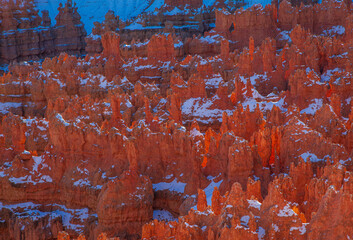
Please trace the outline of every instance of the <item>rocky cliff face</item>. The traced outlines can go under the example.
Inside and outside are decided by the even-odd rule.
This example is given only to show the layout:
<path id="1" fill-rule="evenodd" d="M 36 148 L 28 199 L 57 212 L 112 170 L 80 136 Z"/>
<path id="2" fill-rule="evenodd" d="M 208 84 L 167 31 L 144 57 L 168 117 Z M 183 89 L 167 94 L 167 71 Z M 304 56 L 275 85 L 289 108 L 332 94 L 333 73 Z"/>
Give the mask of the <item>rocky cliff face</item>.
<path id="1" fill-rule="evenodd" d="M 193 8 L 197 8 L 202 6 L 203 2 L 202 0 L 197 0 L 187 1 L 183 0 L 179 1 L 166 0 L 165 3 L 166 4 L 170 6 L 179 7 L 183 6 L 188 5 Z"/>
<path id="2" fill-rule="evenodd" d="M 51 21 L 47 11 L 43 11 L 41 17 L 35 9 L 33 1 L 5 1 L 0 2 L 2 7 L 0 11 L 0 39 L 1 43 L 0 50 L 0 63 L 8 63 L 12 61 L 35 60 L 43 59 L 47 56 L 52 56 L 61 52 L 67 52 L 71 54 L 79 54 L 83 53 L 85 47 L 84 38 L 86 35 L 83 25 L 77 12 L 77 8 L 74 7 L 71 2 L 66 3 L 65 7 L 61 6 L 58 8 L 59 12 L 57 17 L 55 26 L 51 26 Z"/>
<path id="3" fill-rule="evenodd" d="M 86 51 L 90 54 L 100 53 L 102 49 L 100 47 L 100 36 L 107 31 L 116 31 L 120 36 L 126 50 L 131 54 L 135 54 L 136 50 L 140 54 L 144 49 L 145 42 L 156 34 L 171 34 L 180 37 L 178 45 L 180 46 L 180 55 L 182 56 L 195 49 L 193 45 L 184 49 L 180 44 L 188 42 L 195 36 L 202 35 L 213 28 L 215 24 L 215 9 L 221 6 L 215 5 L 205 7 L 202 1 L 197 0 L 195 1 L 165 1 L 165 4 L 159 8 L 154 9 L 154 11 L 141 14 L 139 17 L 133 20 L 124 22 L 119 20 L 119 17 L 114 15 L 114 12 L 108 12 L 103 23 L 96 22 L 92 32 L 86 39 L 87 45 Z M 223 4 L 222 6 L 229 10 L 235 10 L 234 4 Z M 204 49 L 196 53 L 200 54 L 205 54 Z M 204 48 L 208 47 L 204 44 Z"/>
<path id="4" fill-rule="evenodd" d="M 132 42 L 128 47 L 116 32 L 109 31 L 107 21 L 99 33 L 100 54 L 89 54 L 83 58 L 63 53 L 53 58 L 47 58 L 40 64 L 17 63 L 9 66 L 9 72 L 0 77 L 0 219 L 0 239 L 161 239 L 171 238 L 180 239 L 344 239 L 352 236 L 352 183 L 353 131 L 351 58 L 352 54 L 352 12 L 345 4 L 329 1 L 319 5 L 294 7 L 283 1 L 280 6 L 256 7 L 228 14 L 224 11 L 217 12 L 217 27 L 208 33 L 185 40 L 171 33 L 159 34 L 145 40 Z M 75 8 L 62 7 L 58 24 L 73 27 L 80 23 Z M 292 19 L 308 19 L 300 16 L 311 12 L 318 25 L 296 25 Z M 328 17 L 334 26 L 320 15 L 332 8 L 344 18 Z M 116 20 L 111 13 L 107 15 L 115 29 Z M 287 9 L 287 20 L 279 12 Z M 228 23 L 234 27 L 230 33 Z M 238 34 L 243 28 L 244 36 Z"/>

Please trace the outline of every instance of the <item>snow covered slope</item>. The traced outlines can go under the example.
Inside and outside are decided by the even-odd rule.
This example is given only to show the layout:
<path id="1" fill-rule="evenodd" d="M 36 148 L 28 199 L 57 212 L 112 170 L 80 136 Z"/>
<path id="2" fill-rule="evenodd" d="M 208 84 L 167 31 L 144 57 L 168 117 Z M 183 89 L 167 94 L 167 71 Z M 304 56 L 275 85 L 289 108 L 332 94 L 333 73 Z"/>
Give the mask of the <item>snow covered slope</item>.
<path id="1" fill-rule="evenodd" d="M 271 0 L 245 0 L 246 5 L 244 6 L 244 10 L 245 9 L 252 6 L 256 4 L 260 4 L 264 7 L 269 4 L 271 4 Z"/>
<path id="2" fill-rule="evenodd" d="M 85 28 L 88 33 L 90 33 L 93 26 L 93 22 L 97 21 L 101 23 L 104 19 L 104 17 L 108 10 L 113 10 L 115 14 L 119 15 L 122 20 L 125 20 L 136 16 L 143 12 L 153 10 L 160 7 L 164 4 L 164 0 L 99 0 L 75 0 L 72 2 L 76 2 L 79 12 L 82 18 L 82 22 L 85 24 Z M 37 6 L 39 10 L 48 10 L 53 24 L 55 20 L 55 16 L 59 13 L 57 9 L 60 3 L 64 4 L 67 0 L 35 0 Z"/>
<path id="3" fill-rule="evenodd" d="M 143 12 L 151 12 L 155 10 L 155 8 L 160 8 L 164 4 L 164 0 L 72 0 L 77 3 L 78 11 L 82 17 L 82 21 L 88 34 L 90 33 L 93 27 L 93 23 L 96 21 L 101 22 L 104 20 L 104 17 L 108 10 L 112 10 L 123 20 L 129 19 L 137 16 Z M 39 10 L 48 10 L 53 24 L 55 23 L 55 17 L 58 13 L 57 9 L 60 3 L 64 4 L 67 0 L 35 0 L 36 5 Z M 260 3 L 264 5 L 269 4 L 272 0 L 245 0 L 245 2 L 248 2 L 247 7 L 257 3 Z M 205 6 L 209 6 L 213 5 L 216 0 L 203 0 Z"/>

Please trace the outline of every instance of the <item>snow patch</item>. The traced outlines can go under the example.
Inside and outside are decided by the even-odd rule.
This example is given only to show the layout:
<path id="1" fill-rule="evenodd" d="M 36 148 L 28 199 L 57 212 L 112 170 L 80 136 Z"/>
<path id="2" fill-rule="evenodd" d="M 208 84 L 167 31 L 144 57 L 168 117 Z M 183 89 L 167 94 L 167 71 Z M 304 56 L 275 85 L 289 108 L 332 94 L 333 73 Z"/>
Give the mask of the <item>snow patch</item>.
<path id="1" fill-rule="evenodd" d="M 249 204 L 249 207 L 255 208 L 259 210 L 260 210 L 261 206 L 261 203 L 259 201 L 255 200 L 247 200 Z"/>
<path id="2" fill-rule="evenodd" d="M 300 157 L 302 157 L 305 162 L 307 162 L 309 158 L 310 162 L 317 162 L 324 161 L 325 157 L 324 159 L 319 159 L 315 154 L 308 152 L 306 152 L 300 155 Z"/>
<path id="3" fill-rule="evenodd" d="M 19 108 L 23 105 L 21 103 L 11 102 L 1 102 L 0 105 L 0 113 L 2 114 L 6 114 L 10 112 L 10 109 L 15 108 Z"/>
<path id="4" fill-rule="evenodd" d="M 84 232 L 84 224 L 90 216 L 95 216 L 95 214 L 89 214 L 88 208 L 76 209 L 70 209 L 65 207 L 67 206 L 55 204 L 45 205 L 45 208 L 50 208 L 54 210 L 48 212 L 44 212 L 39 210 L 42 205 L 29 202 L 14 204 L 5 205 L 0 201 L 0 210 L 4 209 L 8 209 L 12 211 L 16 215 L 21 218 L 24 217 L 29 217 L 33 221 L 39 220 L 41 218 L 49 215 L 51 219 L 54 218 L 61 217 L 64 228 L 72 230 L 79 234 Z M 25 230 L 25 226 L 22 226 L 22 230 Z"/>
<path id="5" fill-rule="evenodd" d="M 314 99 L 313 98 L 312 103 L 310 103 L 308 107 L 300 111 L 301 114 L 306 114 L 315 115 L 315 114 L 317 111 L 318 110 L 323 106 L 323 99 Z"/>
<path id="6" fill-rule="evenodd" d="M 150 12 L 155 10 L 155 8 L 160 8 L 164 4 L 164 0 L 146 1 L 148 0 L 93 0 L 89 1 L 83 0 L 74 0 L 78 8 L 78 12 L 88 34 L 90 34 L 94 25 L 93 23 L 97 21 L 102 23 L 105 18 L 105 14 L 110 10 L 114 11 L 115 15 L 117 15 L 124 21 L 131 18 L 136 17 L 140 14 L 144 12 Z M 56 23 L 55 18 L 57 16 L 58 12 L 59 3 L 65 4 L 67 0 L 35 0 L 35 5 L 40 11 L 44 10 L 48 10 L 53 25 Z"/>
<path id="7" fill-rule="evenodd" d="M 192 129 L 190 132 L 190 137 L 194 138 L 198 136 L 203 136 L 201 132 L 196 129 Z"/>
<path id="8" fill-rule="evenodd" d="M 334 26 L 330 29 L 326 30 L 323 31 L 324 36 L 325 35 L 331 36 L 336 35 L 343 35 L 345 32 L 345 27 L 344 27 L 340 25 L 336 25 L 338 26 Z"/>
<path id="9" fill-rule="evenodd" d="M 250 216 L 246 215 L 247 216 L 242 216 L 240 220 L 241 221 L 241 225 L 242 225 L 248 228 L 248 224 L 250 219 Z"/>
<path id="10" fill-rule="evenodd" d="M 212 204 L 212 197 L 214 190 L 215 187 L 219 188 L 221 184 L 224 181 L 222 180 L 221 180 L 217 182 L 214 181 L 216 177 L 212 177 L 214 178 L 210 178 L 211 182 L 204 190 L 204 193 L 205 191 L 208 206 L 211 206 Z"/>
<path id="11" fill-rule="evenodd" d="M 184 193 L 184 188 L 185 190 L 186 183 L 180 182 L 176 179 L 173 180 L 173 181 L 169 183 L 165 182 L 161 182 L 156 184 L 153 184 L 153 190 L 155 191 L 159 191 L 168 190 L 172 192 Z"/>
<path id="12" fill-rule="evenodd" d="M 169 211 L 165 210 L 154 210 L 153 213 L 153 219 L 157 219 L 159 221 L 168 221 L 166 222 L 173 221 L 177 221 L 178 219 L 173 216 Z"/>
<path id="13" fill-rule="evenodd" d="M 223 80 L 223 79 L 220 74 L 216 74 L 218 75 L 214 75 L 212 78 L 206 79 L 205 78 L 205 82 L 206 88 L 218 88 L 220 84 Z"/>
<path id="14" fill-rule="evenodd" d="M 283 31 L 279 33 L 278 38 L 280 40 L 291 42 L 292 42 L 291 38 L 290 37 L 290 32 L 288 31 Z"/>
<path id="15" fill-rule="evenodd" d="M 184 14 L 184 11 L 176 7 L 173 9 L 173 10 L 165 12 L 164 15 L 170 16 L 175 15 L 180 15 Z"/>
<path id="16" fill-rule="evenodd" d="M 287 205 L 286 204 L 282 210 L 281 208 L 277 215 L 280 217 L 290 217 L 296 215 L 296 213 L 292 210 L 288 204 Z"/>
<path id="17" fill-rule="evenodd" d="M 331 69 L 326 71 L 325 73 L 321 75 L 321 81 L 324 82 L 329 82 L 331 78 L 334 74 L 334 73 L 338 73 L 343 71 L 339 68 L 334 68 L 336 69 Z"/>
<path id="18" fill-rule="evenodd" d="M 272 227 L 275 232 L 279 232 L 279 228 L 276 224 L 272 223 Z"/>
<path id="19" fill-rule="evenodd" d="M 222 120 L 222 116 L 225 111 L 228 115 L 232 115 L 233 111 L 231 110 L 212 109 L 212 108 L 214 104 L 213 100 L 216 100 L 218 96 L 216 96 L 211 99 L 201 98 L 191 98 L 185 101 L 182 106 L 181 108 L 183 116 L 184 115 L 188 115 L 186 116 L 196 118 L 197 121 L 207 124 L 212 122 L 217 119 L 220 123 Z"/>
<path id="20" fill-rule="evenodd" d="M 292 227 L 291 226 L 290 231 L 299 231 L 300 233 L 300 235 L 304 235 L 306 232 L 306 225 L 307 227 L 308 223 L 302 223 L 304 224 L 300 227 Z"/>
<path id="21" fill-rule="evenodd" d="M 70 124 L 64 120 L 64 119 L 61 114 L 57 113 L 56 118 L 62 123 L 63 123 L 64 126 L 69 126 Z"/>
<path id="22" fill-rule="evenodd" d="M 258 239 L 260 240 L 264 239 L 266 232 L 264 228 L 260 227 L 259 228 L 257 231 L 258 233 Z"/>

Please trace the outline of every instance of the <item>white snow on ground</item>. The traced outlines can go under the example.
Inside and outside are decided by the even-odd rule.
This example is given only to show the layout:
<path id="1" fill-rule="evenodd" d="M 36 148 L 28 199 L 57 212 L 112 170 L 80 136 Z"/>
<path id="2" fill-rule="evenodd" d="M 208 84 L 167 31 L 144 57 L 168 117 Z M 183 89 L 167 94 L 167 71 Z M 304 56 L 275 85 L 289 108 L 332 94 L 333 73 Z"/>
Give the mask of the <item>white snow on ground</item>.
<path id="1" fill-rule="evenodd" d="M 247 98 L 241 103 L 243 107 L 244 111 L 248 106 L 251 112 L 253 112 L 256 108 L 258 104 L 260 110 L 263 112 L 267 111 L 271 111 L 274 106 L 277 106 L 281 111 L 286 112 L 287 110 L 286 108 L 285 97 L 281 98 L 280 99 L 275 97 L 271 99 L 263 97 L 256 89 L 252 89 L 251 96 L 253 97 Z M 250 80 L 252 85 L 255 85 L 259 79 L 266 79 L 268 75 L 264 74 L 264 75 L 255 74 L 248 79 L 244 78 L 246 77 L 240 76 L 240 80 L 246 85 L 248 80 Z M 245 86 L 243 89 L 246 88 Z"/>
<path id="2" fill-rule="evenodd" d="M 176 15 L 180 14 L 180 15 L 184 13 L 184 11 L 176 7 L 173 9 L 173 10 L 165 12 L 164 14 L 170 16 Z"/>
<path id="3" fill-rule="evenodd" d="M 261 203 L 259 201 L 255 200 L 247 200 L 249 204 L 249 207 L 255 208 L 259 210 L 260 210 L 261 206 Z"/>
<path id="4" fill-rule="evenodd" d="M 283 31 L 281 32 L 280 32 L 278 36 L 279 40 L 284 40 L 289 42 L 293 42 L 292 41 L 290 37 L 290 32 L 288 31 Z"/>
<path id="5" fill-rule="evenodd" d="M 64 118 L 63 118 L 61 114 L 58 113 L 56 116 L 56 117 L 59 121 L 63 123 L 64 126 L 69 126 L 70 124 L 71 123 L 66 122 Z"/>
<path id="6" fill-rule="evenodd" d="M 6 64 L 2 65 L 0 65 L 0 71 L 8 72 L 8 65 Z"/>
<path id="7" fill-rule="evenodd" d="M 99 86 L 102 88 L 106 88 L 112 86 L 112 84 L 108 82 L 105 76 L 101 75 L 97 75 L 98 78 L 99 76 L 99 82 L 100 82 Z"/>
<path id="8" fill-rule="evenodd" d="M 212 99 L 192 98 L 189 99 L 184 102 L 181 108 L 182 110 L 182 114 L 185 116 L 196 118 L 197 120 L 198 121 L 206 124 L 214 121 L 215 120 L 222 121 L 223 112 L 227 112 L 228 115 L 232 115 L 233 111 L 231 110 L 212 109 L 214 104 L 213 100 L 219 96 L 215 96 Z"/>
<path id="9" fill-rule="evenodd" d="M 329 82 L 331 77 L 334 73 L 338 73 L 343 71 L 339 68 L 335 68 L 335 69 L 328 70 L 323 74 L 321 76 L 321 81 L 324 82 Z"/>
<path id="10" fill-rule="evenodd" d="M 153 219 L 156 219 L 160 221 L 177 221 L 178 219 L 173 216 L 169 211 L 165 210 L 154 210 L 153 213 Z"/>
<path id="11" fill-rule="evenodd" d="M 146 12 L 151 12 L 155 11 L 156 8 L 159 8 L 164 5 L 164 0 L 154 0 L 154 1 L 152 0 L 153 3 L 146 9 Z"/>
<path id="12" fill-rule="evenodd" d="M 154 11 L 155 7 L 160 8 L 165 2 L 160 0 L 155 1 L 149 0 L 92 0 L 88 1 L 84 0 L 74 0 L 77 5 L 79 14 L 81 15 L 81 20 L 84 24 L 87 32 L 89 34 L 94 26 L 93 23 L 97 21 L 101 22 L 105 19 L 105 14 L 110 10 L 114 11 L 116 15 L 119 15 L 120 19 L 125 20 L 137 16 L 143 12 L 148 11 Z M 55 18 L 58 13 L 57 9 L 60 3 L 65 4 L 66 0 L 35 0 L 35 3 L 39 10 L 48 10 L 50 17 L 52 20 L 52 24 L 55 24 Z M 153 1 L 152 5 L 149 4 Z"/>
<path id="13" fill-rule="evenodd" d="M 279 231 L 279 228 L 276 224 L 272 223 L 272 227 L 276 233 L 277 232 Z"/>
<path id="14" fill-rule="evenodd" d="M 250 216 L 248 215 L 244 215 L 246 216 L 242 216 L 240 220 L 241 221 L 241 225 L 242 225 L 248 228 L 248 224 L 250 219 Z"/>
<path id="15" fill-rule="evenodd" d="M 78 11 L 81 16 L 81 21 L 84 23 L 87 33 L 90 34 L 94 25 L 93 23 L 97 21 L 102 23 L 108 10 L 112 10 L 117 15 L 124 21 L 138 16 L 140 14 L 146 12 L 154 12 L 156 8 L 159 8 L 164 5 L 164 0 L 89 0 L 91 1 L 83 0 L 73 0 L 78 8 Z M 57 16 L 58 12 L 59 3 L 65 4 L 66 0 L 35 0 L 35 4 L 39 11 L 45 10 L 49 10 L 49 15 L 52 21 L 52 25 L 56 24 L 55 23 L 55 17 Z M 244 8 L 247 8 L 255 4 L 261 4 L 264 6 L 272 2 L 269 0 L 245 0 L 246 4 Z M 215 3 L 215 0 L 204 0 L 203 3 L 206 7 L 211 6 Z"/>
<path id="16" fill-rule="evenodd" d="M 214 35 L 212 36 L 201 37 L 198 39 L 202 42 L 210 44 L 215 44 L 219 42 L 219 40 L 215 39 L 220 36 L 218 35 Z"/>
<path id="17" fill-rule="evenodd" d="M 6 114 L 10 112 L 8 111 L 12 108 L 18 108 L 22 106 L 22 104 L 21 103 L 11 102 L 4 102 L 6 103 L 1 102 L 0 105 L 0 113 L 2 114 Z"/>
<path id="18" fill-rule="evenodd" d="M 4 205 L 1 201 L 0 203 L 0 210 L 2 210 L 4 208 L 10 209 L 21 208 L 23 209 L 32 208 L 40 206 L 40 204 L 35 204 L 31 202 L 21 203 L 16 204 Z"/>
<path id="19" fill-rule="evenodd" d="M 222 84 L 223 80 L 223 79 L 220 74 L 217 74 L 215 75 L 210 78 L 205 79 L 205 82 L 206 88 L 218 88 L 221 82 Z"/>
<path id="20" fill-rule="evenodd" d="M 283 209 L 280 209 L 279 213 L 277 215 L 280 217 L 289 217 L 297 214 L 292 210 L 288 204 L 286 205 L 285 205 Z"/>
<path id="21" fill-rule="evenodd" d="M 89 214 L 88 208 L 76 209 L 71 209 L 67 208 L 63 205 L 53 204 L 44 206 L 52 208 L 52 211 L 48 212 L 44 212 L 37 209 L 42 205 L 29 202 L 14 204 L 6 205 L 0 202 L 0 210 L 4 209 L 8 209 L 14 212 L 17 217 L 22 218 L 29 217 L 33 221 L 35 221 L 42 217 L 49 215 L 51 219 L 52 218 L 61 217 L 64 228 L 67 229 L 73 230 L 78 233 L 83 233 L 84 229 L 84 223 L 89 217 L 94 214 Z"/>
<path id="22" fill-rule="evenodd" d="M 322 159 L 318 158 L 315 154 L 308 152 L 306 152 L 302 154 L 301 153 L 300 158 L 301 156 L 306 163 L 309 159 L 311 161 L 309 162 L 314 162 L 325 161 L 326 157 L 326 156 Z"/>
<path id="23" fill-rule="evenodd" d="M 173 180 L 173 181 L 169 183 L 165 182 L 161 182 L 156 184 L 153 184 L 153 190 L 155 191 L 159 191 L 168 190 L 174 192 L 184 193 L 184 188 L 185 190 L 186 183 L 180 182 L 176 179 Z"/>
<path id="24" fill-rule="evenodd" d="M 203 136 L 203 134 L 199 131 L 195 129 L 192 129 L 190 132 L 190 137 L 194 138 L 198 136 Z"/>
<path id="25" fill-rule="evenodd" d="M 327 30 L 325 30 L 324 29 L 323 34 L 328 36 L 339 35 L 343 35 L 345 32 L 345 27 L 344 27 L 340 25 L 336 25 L 338 26 L 333 26 L 333 27 Z"/>
<path id="26" fill-rule="evenodd" d="M 217 0 L 203 0 L 203 4 L 208 7 L 208 6 L 212 6 L 215 2 Z"/>
<path id="27" fill-rule="evenodd" d="M 8 175 L 3 171 L 0 171 L 0 178 L 2 178 Z"/>
<path id="28" fill-rule="evenodd" d="M 306 108 L 300 111 L 302 112 L 299 113 L 303 114 L 304 113 L 308 114 L 313 115 L 321 108 L 323 104 L 323 100 L 321 99 L 313 99 L 311 104 Z"/>
<path id="29" fill-rule="evenodd" d="M 256 82 L 262 79 L 266 79 L 267 81 L 268 77 L 266 72 L 263 74 L 259 74 L 255 73 L 254 75 L 250 77 L 251 84 L 254 86 L 258 83 Z M 244 84 L 247 84 L 247 80 L 244 76 L 240 76 L 240 78 Z"/>
<path id="30" fill-rule="evenodd" d="M 221 180 L 217 182 L 215 182 L 215 179 L 219 176 L 215 177 L 210 176 L 206 178 L 209 180 L 211 180 L 210 184 L 204 189 L 203 189 L 205 193 L 207 202 L 207 205 L 210 206 L 212 205 L 212 198 L 214 190 L 215 187 L 219 188 L 223 180 Z M 196 205 L 192 207 L 192 209 L 197 210 L 197 205 Z"/>
<path id="31" fill-rule="evenodd" d="M 29 173 L 29 175 L 27 175 L 19 177 L 10 177 L 9 180 L 11 183 L 18 184 L 31 184 L 35 185 L 39 183 L 50 183 L 52 182 L 52 178 L 50 176 L 46 175 L 42 175 L 38 170 L 46 168 L 49 168 L 49 170 L 52 170 L 48 166 L 43 160 L 42 157 L 33 157 L 34 163 L 32 167 L 32 169 Z M 28 152 L 25 149 L 24 153 Z"/>
<path id="32" fill-rule="evenodd" d="M 285 103 L 283 98 L 278 101 L 274 102 L 270 101 L 269 102 L 263 101 L 258 102 L 254 99 L 252 98 L 248 98 L 250 99 L 246 99 L 242 104 L 244 111 L 249 105 L 249 109 L 252 113 L 256 108 L 258 104 L 260 109 L 263 112 L 269 110 L 267 111 L 271 111 L 274 106 L 275 106 L 279 107 L 282 111 L 286 112 L 287 110 L 284 106 Z"/>
<path id="33" fill-rule="evenodd" d="M 125 29 L 130 30 L 141 30 L 145 28 L 142 26 L 142 24 L 134 22 L 135 23 L 130 24 L 129 26 L 125 27 Z"/>
<path id="34" fill-rule="evenodd" d="M 17 177 L 11 177 L 10 176 L 9 181 L 15 184 L 27 184 L 31 183 L 31 184 L 35 185 L 39 183 L 52 182 L 52 178 L 49 176 L 45 175 L 41 176 L 39 180 L 35 179 L 33 180 L 31 175 L 26 175 L 26 176 L 15 178 Z"/>
<path id="35" fill-rule="evenodd" d="M 260 226 L 257 232 L 258 232 L 258 239 L 260 240 L 264 239 L 266 233 L 265 229 L 264 229 L 261 227 Z"/>
<path id="36" fill-rule="evenodd" d="M 217 177 L 208 177 L 209 180 L 211 180 L 211 182 L 204 190 L 206 195 L 207 203 L 210 207 L 212 204 L 212 198 L 213 192 L 215 187 L 219 188 L 223 180 L 216 182 L 213 180 Z"/>
<path id="37" fill-rule="evenodd" d="M 73 185 L 76 186 L 84 187 L 85 186 L 91 186 L 91 185 L 87 178 L 83 179 L 80 179 L 74 182 Z"/>
<path id="38" fill-rule="evenodd" d="M 97 85 L 101 88 L 104 89 L 108 89 L 113 87 L 113 83 L 108 81 L 106 77 L 100 74 L 94 75 L 90 73 L 84 78 L 80 78 L 80 81 L 81 85 Z"/>
<path id="39" fill-rule="evenodd" d="M 71 179 L 73 182 L 73 186 L 81 188 L 89 188 L 98 189 L 102 189 L 103 186 L 101 185 L 96 185 L 94 186 L 89 179 L 89 172 L 86 168 L 82 169 L 81 168 L 77 166 L 73 173 L 75 177 Z M 106 178 L 105 173 L 103 173 L 102 178 Z M 109 179 L 111 179 L 110 177 Z"/>
<path id="40" fill-rule="evenodd" d="M 301 227 L 292 227 L 291 226 L 290 231 L 299 231 L 301 235 L 304 235 L 306 232 L 306 225 L 307 227 L 308 223 L 303 223 Z"/>

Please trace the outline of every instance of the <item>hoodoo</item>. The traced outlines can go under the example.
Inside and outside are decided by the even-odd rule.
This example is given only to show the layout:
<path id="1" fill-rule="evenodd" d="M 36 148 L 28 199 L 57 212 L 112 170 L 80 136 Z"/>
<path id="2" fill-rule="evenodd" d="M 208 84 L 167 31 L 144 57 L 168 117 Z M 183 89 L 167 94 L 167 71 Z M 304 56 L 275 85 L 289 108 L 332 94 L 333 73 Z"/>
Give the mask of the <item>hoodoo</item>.
<path id="1" fill-rule="evenodd" d="M 187 239 L 211 240 L 222 239 L 353 239 L 353 74 L 353 11 L 350 1 L 326 0 L 321 2 L 296 0 L 275 2 L 262 6 L 253 1 L 198 0 L 192 1 L 159 1 L 155 0 L 103 1 L 0 0 L 0 240 L 75 239 L 79 240 L 114 239 L 126 240 Z"/>

